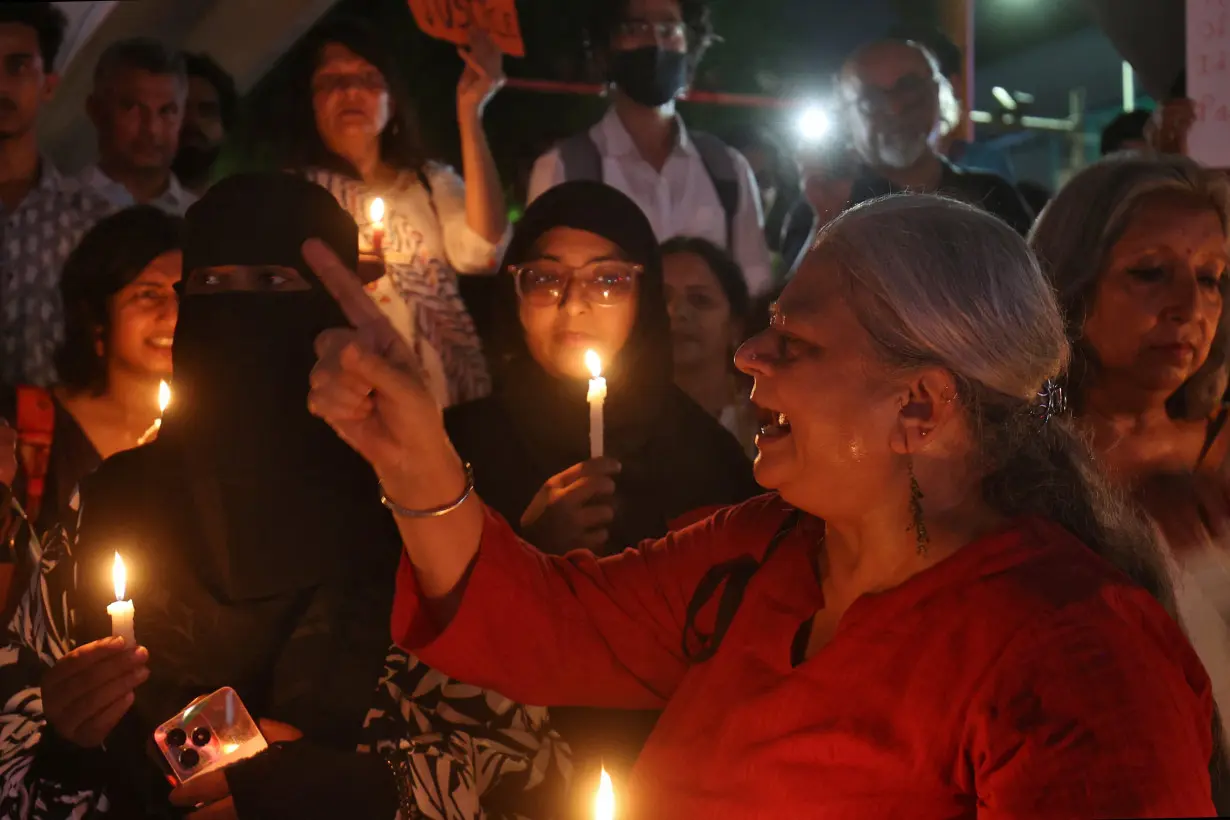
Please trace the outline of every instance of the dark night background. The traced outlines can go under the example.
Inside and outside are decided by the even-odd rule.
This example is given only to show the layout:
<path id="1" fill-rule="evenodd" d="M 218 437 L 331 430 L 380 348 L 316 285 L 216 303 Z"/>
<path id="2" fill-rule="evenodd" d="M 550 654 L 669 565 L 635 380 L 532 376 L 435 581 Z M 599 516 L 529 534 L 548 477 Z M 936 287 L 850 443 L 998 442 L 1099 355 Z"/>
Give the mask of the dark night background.
<path id="1" fill-rule="evenodd" d="M 710 50 L 694 86 L 699 89 L 790 97 L 824 93 L 835 70 L 854 47 L 899 25 L 938 26 L 939 4 L 931 0 L 716 0 L 711 3 L 717 32 L 725 39 Z M 453 93 L 461 63 L 450 44 L 430 39 L 417 28 L 405 0 L 342 0 L 328 15 L 357 15 L 376 22 L 401 60 L 426 142 L 434 155 L 453 163 L 459 162 Z M 529 93 L 506 88 L 491 104 L 486 119 L 489 137 L 513 200 L 517 201 L 533 158 L 557 139 L 595 122 L 605 106 L 600 98 Z M 1091 19 L 1081 0 L 978 0 L 976 7 L 976 65 L 987 65 L 1089 25 Z M 591 80 L 582 45 L 583 21 L 588 3 L 575 0 L 521 0 L 518 5 L 527 58 L 505 60 L 508 76 L 566 80 Z M 755 109 L 684 103 L 680 109 L 690 125 L 723 134 L 741 125 L 772 122 L 780 113 Z M 286 80 L 278 66 L 247 96 L 246 104 L 259 110 Z"/>

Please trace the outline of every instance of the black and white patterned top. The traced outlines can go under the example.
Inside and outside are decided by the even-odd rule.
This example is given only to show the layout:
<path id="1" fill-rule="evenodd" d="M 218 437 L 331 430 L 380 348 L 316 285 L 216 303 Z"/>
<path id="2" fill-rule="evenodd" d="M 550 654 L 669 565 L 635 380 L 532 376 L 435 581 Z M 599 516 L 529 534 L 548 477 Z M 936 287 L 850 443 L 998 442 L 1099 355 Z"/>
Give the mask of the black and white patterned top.
<path id="1" fill-rule="evenodd" d="M 382 247 L 390 286 L 408 309 L 409 319 L 404 328 L 394 315 L 389 317 L 418 354 L 438 361 L 444 383 L 437 392 L 444 407 L 480 398 L 490 394 L 491 384 L 477 331 L 460 295 L 458 275 L 491 273 L 497 267 L 511 234 L 510 228 L 497 244 L 489 241 L 470 228 L 466 217 L 464 181 L 451 167 L 437 163 L 427 163 L 420 173 L 402 172 L 394 184 L 379 190 L 340 174 L 313 168 L 305 172 L 307 178 L 327 189 L 360 225 L 361 246 L 371 247 L 372 238 L 367 209 L 378 195 L 386 201 Z"/>
<path id="2" fill-rule="evenodd" d="M 392 646 L 365 722 L 359 753 L 411 749 L 410 788 L 418 808 L 414 817 L 399 820 L 535 820 L 555 816 L 572 773 L 569 749 L 549 727 L 546 708 L 520 705 L 494 693 L 455 682 Z M 71 593 L 76 584 L 70 533 L 61 526 L 47 536 L 34 573 L 0 647 L 0 818 L 8 820 L 80 820 L 109 812 L 107 794 L 71 787 L 48 777 L 34 764 L 45 721 L 38 683 L 44 671 L 73 647 Z"/>

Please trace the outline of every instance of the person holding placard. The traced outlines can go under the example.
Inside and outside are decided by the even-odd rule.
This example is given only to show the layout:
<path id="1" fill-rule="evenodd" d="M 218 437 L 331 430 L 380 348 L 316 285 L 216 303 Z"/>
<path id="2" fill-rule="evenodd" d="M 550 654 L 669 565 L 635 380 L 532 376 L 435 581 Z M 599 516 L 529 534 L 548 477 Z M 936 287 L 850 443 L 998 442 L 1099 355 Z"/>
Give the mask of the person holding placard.
<path id="1" fill-rule="evenodd" d="M 458 275 L 490 273 L 495 269 L 509 234 L 503 190 L 482 123 L 485 107 L 503 85 L 502 55 L 483 32 L 475 30 L 469 47 L 458 50 L 465 64 L 455 93 L 464 175 L 426 155 L 420 141 L 413 105 L 390 44 L 363 21 L 346 19 L 324 24 L 309 33 L 288 57 L 283 82 L 270 102 L 251 112 L 254 120 L 246 135 L 255 152 L 266 152 L 279 167 L 301 173 L 329 190 L 361 227 L 363 250 L 382 257 L 388 275 L 369 285 L 372 298 L 387 309 L 409 342 L 421 350 L 438 400 L 445 406 L 486 395 L 491 385 L 477 332 L 459 293 Z M 378 250 L 370 215 L 372 202 L 379 197 L 385 204 Z"/>

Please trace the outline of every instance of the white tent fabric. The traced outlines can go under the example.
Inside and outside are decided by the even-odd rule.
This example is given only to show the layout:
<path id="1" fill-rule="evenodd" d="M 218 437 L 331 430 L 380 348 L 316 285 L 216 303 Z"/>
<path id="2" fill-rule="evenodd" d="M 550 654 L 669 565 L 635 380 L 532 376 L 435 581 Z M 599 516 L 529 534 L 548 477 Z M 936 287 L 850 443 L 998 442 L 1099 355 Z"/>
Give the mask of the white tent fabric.
<path id="1" fill-rule="evenodd" d="M 142 35 L 156 36 L 173 46 L 208 53 L 233 75 L 241 94 L 257 82 L 289 47 L 337 1 L 333 0 L 271 0 L 257 3 L 250 0 L 133 0 L 121 3 L 114 0 L 94 0 L 90 2 L 58 2 L 71 21 L 59 67 L 63 76 L 61 88 L 40 122 L 40 136 L 44 149 L 62 169 L 72 172 L 94 161 L 94 133 L 83 108 L 91 87 L 93 66 L 106 45 L 120 38 Z"/>

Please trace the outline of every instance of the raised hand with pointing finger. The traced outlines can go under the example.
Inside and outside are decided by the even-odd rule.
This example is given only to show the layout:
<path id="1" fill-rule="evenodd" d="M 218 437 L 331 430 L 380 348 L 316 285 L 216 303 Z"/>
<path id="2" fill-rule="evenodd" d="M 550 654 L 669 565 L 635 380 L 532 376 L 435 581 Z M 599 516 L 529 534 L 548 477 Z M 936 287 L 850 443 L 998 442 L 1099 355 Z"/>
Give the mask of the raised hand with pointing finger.
<path id="1" fill-rule="evenodd" d="M 414 440 L 426 432 L 422 427 L 435 428 L 443 436 L 441 411 L 431 393 L 414 353 L 363 289 L 360 280 L 341 263 L 325 243 L 311 239 L 303 246 L 304 258 L 340 306 L 353 327 L 328 330 L 319 336 L 315 345 L 319 361 L 312 373 L 308 402 L 310 411 L 330 424 L 340 436 L 360 453 L 382 477 L 403 471 Z"/>
<path id="2" fill-rule="evenodd" d="M 452 506 L 450 515 L 439 517 L 396 516 L 399 527 L 424 594 L 442 598 L 454 592 L 477 550 L 482 528 L 483 512 L 472 500 L 472 481 L 446 434 L 440 408 L 427 385 L 415 354 L 367 295 L 357 275 L 346 268 L 326 244 L 310 239 L 302 248 L 305 261 L 336 300 L 352 328 L 327 330 L 316 339 L 318 362 L 311 374 L 307 407 L 371 464 L 380 480 L 387 499 L 403 510 L 434 510 Z"/>

